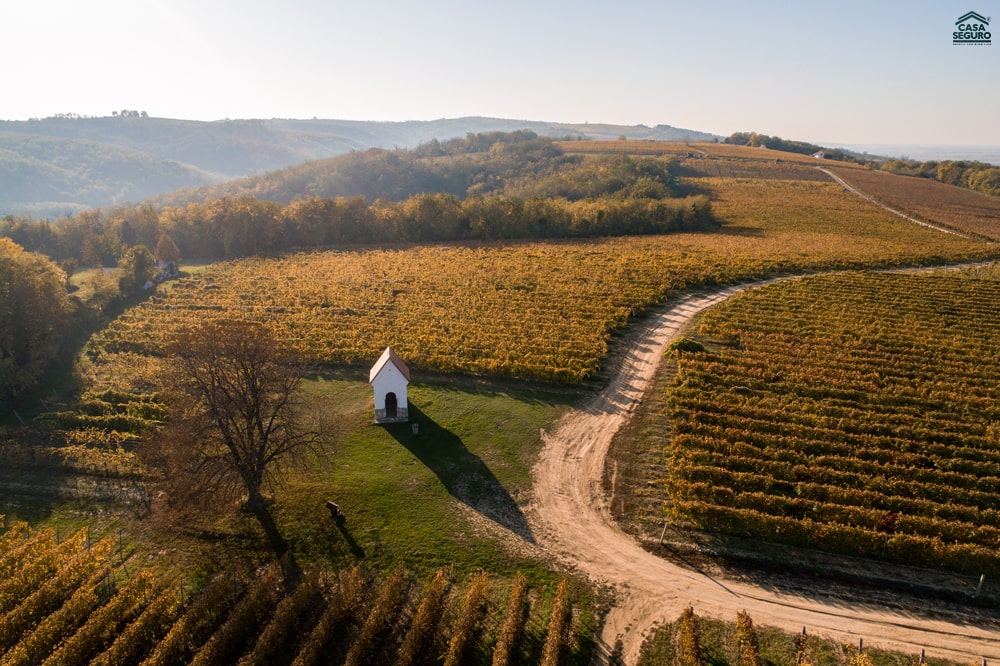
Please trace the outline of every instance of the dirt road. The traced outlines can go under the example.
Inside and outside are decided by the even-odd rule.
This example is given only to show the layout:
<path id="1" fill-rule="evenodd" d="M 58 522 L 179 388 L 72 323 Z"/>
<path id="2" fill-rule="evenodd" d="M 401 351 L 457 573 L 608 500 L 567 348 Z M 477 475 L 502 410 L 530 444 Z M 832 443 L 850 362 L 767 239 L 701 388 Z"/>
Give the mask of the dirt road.
<path id="1" fill-rule="evenodd" d="M 692 296 L 648 322 L 622 360 L 610 385 L 587 403 L 563 416 L 551 433 L 543 434 L 544 448 L 534 471 L 533 498 L 526 514 L 541 547 L 597 583 L 613 586 L 617 600 L 606 620 L 602 638 L 606 658 L 619 638 L 626 665 L 636 663 L 643 639 L 657 623 L 676 619 L 683 608 L 691 604 L 698 614 L 733 620 L 737 612 L 745 609 L 758 624 L 828 636 L 856 645 L 861 637 L 866 645 L 902 650 L 917 656 L 924 647 L 928 655 L 955 659 L 967 663 L 1000 662 L 1000 617 L 973 611 L 920 609 L 906 600 L 891 604 L 844 602 L 819 587 L 807 596 L 765 589 L 737 581 L 718 579 L 673 564 L 648 552 L 614 524 L 602 488 L 602 474 L 611 440 L 643 395 L 665 349 L 693 315 L 747 287 L 736 286 L 699 296 Z"/>

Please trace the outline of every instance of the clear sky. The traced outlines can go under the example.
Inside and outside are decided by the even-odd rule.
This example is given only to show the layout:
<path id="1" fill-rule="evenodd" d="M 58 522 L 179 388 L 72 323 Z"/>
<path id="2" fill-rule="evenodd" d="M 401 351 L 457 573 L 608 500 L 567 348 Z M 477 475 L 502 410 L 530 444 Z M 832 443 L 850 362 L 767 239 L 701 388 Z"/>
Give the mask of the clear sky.
<path id="1" fill-rule="evenodd" d="M 669 125 L 727 135 L 746 130 L 813 142 L 1000 145 L 1000 34 L 990 46 L 953 46 L 956 19 L 971 10 L 989 18 L 1000 33 L 1000 0 L 841 0 L 821 2 L 516 0 L 489 3 L 461 0 L 1 0 L 0 9 L 4 63 L 0 67 L 0 119 L 24 119 L 64 113 L 103 116 L 120 109 L 147 111 L 151 116 L 205 120 L 229 118 L 327 118 L 373 120 L 424 120 L 475 115 L 542 121 Z"/>

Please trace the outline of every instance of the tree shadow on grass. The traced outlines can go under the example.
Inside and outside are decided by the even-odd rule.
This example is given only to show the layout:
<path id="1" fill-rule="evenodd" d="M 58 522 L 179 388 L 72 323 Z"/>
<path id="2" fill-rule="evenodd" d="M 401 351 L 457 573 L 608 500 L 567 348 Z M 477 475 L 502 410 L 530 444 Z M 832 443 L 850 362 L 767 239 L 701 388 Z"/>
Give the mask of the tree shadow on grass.
<path id="1" fill-rule="evenodd" d="M 432 420 L 411 402 L 409 406 L 409 423 L 386 424 L 385 428 L 393 437 L 434 473 L 452 496 L 485 517 L 514 532 L 530 543 L 535 541 L 523 512 L 511 495 L 482 460 L 467 449 L 459 437 Z M 413 434 L 413 424 L 419 424 L 419 434 Z"/>

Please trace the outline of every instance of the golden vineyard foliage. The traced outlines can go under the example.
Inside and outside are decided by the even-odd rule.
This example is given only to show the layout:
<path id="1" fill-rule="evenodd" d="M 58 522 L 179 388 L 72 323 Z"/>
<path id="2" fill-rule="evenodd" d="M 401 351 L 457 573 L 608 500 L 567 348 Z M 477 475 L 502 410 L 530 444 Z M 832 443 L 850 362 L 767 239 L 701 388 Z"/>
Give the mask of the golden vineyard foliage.
<path id="1" fill-rule="evenodd" d="M 508 617 L 489 611 L 506 603 L 505 583 L 479 572 L 466 584 L 438 574 L 423 593 L 402 567 L 378 579 L 355 568 L 334 573 L 310 568 L 296 584 L 283 579 L 276 564 L 249 578 L 232 571 L 216 576 L 193 595 L 164 575 L 139 567 L 113 546 L 113 538 L 91 543 L 85 529 L 58 544 L 51 532 L 36 532 L 19 522 L 0 534 L 0 631 L 0 662 L 7 664 L 116 664 L 120 663 L 189 664 L 346 663 L 427 663 L 455 653 L 455 663 L 486 663 L 497 646 L 532 663 L 540 662 L 543 648 L 581 660 L 590 625 L 572 616 L 573 600 L 565 580 L 555 592 L 541 588 L 526 589 L 524 576 L 514 578 L 517 612 Z"/>
<path id="2" fill-rule="evenodd" d="M 91 353 L 105 364 L 95 369 L 102 382 L 134 381 L 144 390 L 157 390 L 156 366 L 148 361 L 177 330 L 213 319 L 236 317 L 268 322 L 280 329 L 285 339 L 314 362 L 336 364 L 369 364 L 390 344 L 414 367 L 436 371 L 517 377 L 574 384 L 597 374 L 610 338 L 635 315 L 679 290 L 698 285 L 747 280 L 791 271 L 965 259 L 984 256 L 995 250 L 986 243 L 936 233 L 893 216 L 828 182 L 699 178 L 699 187 L 709 190 L 728 226 L 723 232 L 593 240 L 404 247 L 397 249 L 316 252 L 216 264 L 190 278 L 180 280 L 145 303 L 123 314 L 91 342 Z M 135 378 L 144 368 L 147 385 Z"/>
<path id="3" fill-rule="evenodd" d="M 807 278 L 750 291 L 705 314 L 698 337 L 711 351 L 684 355 L 683 380 L 671 389 L 668 416 L 673 431 L 667 451 L 668 501 L 672 513 L 707 529 L 897 561 L 918 561 L 976 573 L 1000 571 L 1000 369 L 995 362 L 1000 356 L 1000 284 L 994 272 L 977 270 L 964 273 L 920 274 L 858 273 Z"/>
<path id="4" fill-rule="evenodd" d="M 989 195 L 927 179 L 875 171 L 837 168 L 835 172 L 847 182 L 887 205 L 924 220 L 947 225 L 964 232 L 971 233 L 1000 241 L 1000 197 Z"/>

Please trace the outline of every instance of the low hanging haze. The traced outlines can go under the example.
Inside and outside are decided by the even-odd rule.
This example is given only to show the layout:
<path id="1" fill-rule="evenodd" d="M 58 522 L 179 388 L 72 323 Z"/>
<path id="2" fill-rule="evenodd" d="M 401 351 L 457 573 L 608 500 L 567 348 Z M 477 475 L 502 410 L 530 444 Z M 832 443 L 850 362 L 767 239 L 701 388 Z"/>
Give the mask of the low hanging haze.
<path id="1" fill-rule="evenodd" d="M 292 0 L 2 0 L 0 11 L 5 57 L 0 98 L 0 119 L 16 120 L 70 113 L 103 117 L 121 109 L 144 110 L 152 116 L 198 120 L 234 118 L 324 118 L 397 121 L 480 116 L 573 123 L 662 124 L 720 134 L 751 131 L 828 145 L 921 144 L 1000 146 L 1000 36 L 990 45 L 953 45 L 955 22 L 971 10 L 1000 24 L 1000 0 L 784 2 L 564 1 L 537 0 L 482 3 L 459 0 L 392 1 Z"/>

